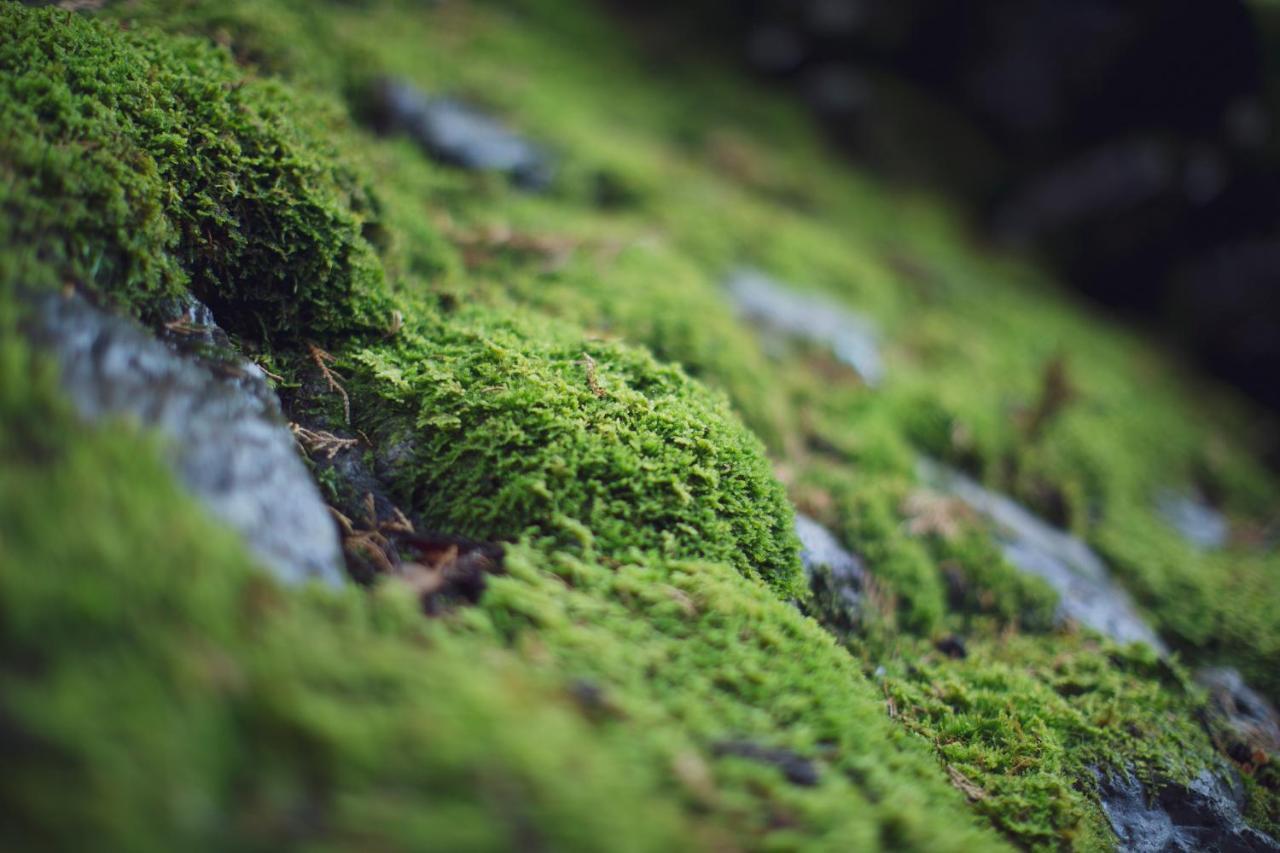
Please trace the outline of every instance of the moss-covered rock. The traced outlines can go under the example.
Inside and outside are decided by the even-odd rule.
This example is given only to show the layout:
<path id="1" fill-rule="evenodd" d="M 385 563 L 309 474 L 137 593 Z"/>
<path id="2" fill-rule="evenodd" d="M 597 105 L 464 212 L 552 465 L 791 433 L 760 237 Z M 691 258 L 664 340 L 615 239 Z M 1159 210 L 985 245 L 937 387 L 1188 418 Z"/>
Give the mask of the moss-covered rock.
<path id="1" fill-rule="evenodd" d="M 159 300 L 191 288 L 207 300 L 243 350 L 273 372 L 293 416 L 344 432 L 400 509 L 441 533 L 516 540 L 478 605 L 425 622 L 389 576 L 369 590 L 280 589 L 256 573 L 244 552 L 179 494 L 132 427 L 76 425 L 8 325 L 0 336 L 0 739 L 17 758 L 0 778 L 0 846 L 72 846 L 88 835 L 115 849 L 289 845 L 610 848 L 986 849 L 1006 838 L 1023 847 L 1093 849 L 1113 844 L 1091 765 L 1136 772 L 1152 789 L 1222 767 L 1185 664 L 1228 663 L 1274 700 L 1280 627 L 1275 553 L 1260 545 L 1280 492 L 1255 452 L 1262 419 L 1172 370 L 1163 355 L 1066 302 L 1026 266 L 976 250 L 935 199 L 880 187 L 833 161 L 796 111 L 697 59 L 653 61 L 587 2 L 527 0 L 517 4 L 140 0 L 78 14 L 0 4 L 0 194 L 0 322 L 20 310 L 11 286 L 74 287 L 154 321 Z M 1053 591 L 1009 566 L 981 522 L 919 487 L 914 465 L 921 451 L 967 471 L 1096 546 L 1175 653 L 1167 660 L 1055 624 Z M 434 162 L 412 144 L 361 130 L 363 83 L 385 73 L 480 104 L 553 149 L 563 169 L 544 195 Z M 873 318 L 882 338 L 885 382 L 870 389 L 820 345 L 760 339 L 736 315 L 719 282 L 745 264 Z M 863 559 L 870 577 L 864 618 L 838 642 L 789 603 L 798 579 L 789 497 Z M 1154 506 L 1161 489 L 1208 494 L 1232 530 L 1220 552 L 1180 542 Z M 1275 833 L 1280 800 L 1273 765 L 1235 756 L 1257 827 Z M 767 757 L 789 756 L 817 774 L 813 787 L 791 782 Z"/>

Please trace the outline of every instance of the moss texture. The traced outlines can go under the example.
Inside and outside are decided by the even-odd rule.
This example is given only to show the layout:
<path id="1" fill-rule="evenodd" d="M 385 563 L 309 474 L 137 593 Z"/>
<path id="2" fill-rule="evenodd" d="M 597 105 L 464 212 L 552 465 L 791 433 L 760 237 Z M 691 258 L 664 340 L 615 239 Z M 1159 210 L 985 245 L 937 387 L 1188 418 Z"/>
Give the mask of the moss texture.
<path id="1" fill-rule="evenodd" d="M 1185 779 L 1218 762 L 1188 670 L 1212 662 L 1238 666 L 1257 690 L 1280 700 L 1280 558 L 1263 543 L 1280 494 L 1258 459 L 1269 427 L 1237 400 L 1182 373 L 1164 355 L 1069 302 L 1025 264 L 979 252 L 938 200 L 876 185 L 833 159 L 797 110 L 698 60 L 647 53 L 590 4 L 564 0 L 476 3 L 147 0 L 106 4 L 88 14 L 0 5 L 0 162 L 0 687 L 0 740 L 17 759 L 0 781 L 0 847 L 73 847 L 86 836 L 112 849 L 281 846 L 608 849 L 862 849 L 1106 848 L 1112 843 L 1089 767 L 1133 765 L 1145 779 Z M 349 395 L 350 418 L 404 509 L 449 533 L 508 540 L 507 569 L 476 606 L 427 622 L 394 584 L 335 592 L 278 588 L 176 491 L 140 436 L 123 424 L 88 429 L 70 418 L 39 363 L 12 335 L 16 285 L 80 288 L 150 320 L 164 298 L 189 289 L 208 302 L 239 345 L 297 389 L 323 346 Z M 1170 662 L 1053 624 L 1054 594 L 1004 563 L 981 522 L 920 489 L 913 472 L 921 451 L 963 468 L 1097 546 L 1178 655 Z M 555 152 L 558 178 L 542 195 L 433 163 L 409 142 L 364 131 L 365 85 L 381 73 L 473 99 Z M 880 325 L 889 380 L 873 391 L 819 349 L 762 339 L 736 318 L 719 282 L 741 263 L 847 303 Z M 788 601 L 800 593 L 789 497 L 865 558 L 876 585 L 862 630 L 834 639 Z M 1233 523 L 1223 552 L 1196 551 L 1156 515 L 1153 497 L 1164 488 L 1208 493 Z M 792 785 L 776 767 L 716 748 L 729 740 L 789 751 L 813 763 L 817 786 Z M 1280 804 L 1275 774 L 1265 766 L 1246 779 L 1258 828 L 1276 833 Z M 336 392 L 309 415 L 346 427 Z M 952 634 L 966 639 L 969 657 L 952 660 L 933 646 Z"/>

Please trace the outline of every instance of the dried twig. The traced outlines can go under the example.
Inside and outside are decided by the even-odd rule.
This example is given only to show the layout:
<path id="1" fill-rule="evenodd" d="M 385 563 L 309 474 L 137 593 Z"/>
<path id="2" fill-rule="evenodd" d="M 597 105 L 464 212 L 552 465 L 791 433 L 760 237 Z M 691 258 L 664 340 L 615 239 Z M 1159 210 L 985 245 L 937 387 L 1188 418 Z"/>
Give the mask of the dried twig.
<path id="1" fill-rule="evenodd" d="M 338 380 L 343 378 L 328 366 L 337 359 L 314 343 L 307 344 L 312 359 L 323 375 L 330 390 L 338 392 L 343 400 L 345 422 L 349 425 L 351 421 L 350 410 L 350 399 L 348 393 Z"/>
<path id="2" fill-rule="evenodd" d="M 600 384 L 597 377 L 597 368 L 595 360 L 588 354 L 584 352 L 582 360 L 578 363 L 582 363 L 585 367 L 587 383 L 589 388 L 596 397 L 603 397 L 607 394 L 604 389 Z"/>
<path id="3" fill-rule="evenodd" d="M 977 801 L 985 799 L 987 794 L 984 790 L 949 763 L 946 768 L 952 784 L 960 790 L 972 801 Z"/>
<path id="4" fill-rule="evenodd" d="M 311 430 L 294 423 L 290 423 L 290 430 L 304 450 L 310 454 L 324 453 L 327 460 L 333 460 L 340 451 L 359 445 L 359 440 L 353 438 L 345 439 L 326 431 Z"/>

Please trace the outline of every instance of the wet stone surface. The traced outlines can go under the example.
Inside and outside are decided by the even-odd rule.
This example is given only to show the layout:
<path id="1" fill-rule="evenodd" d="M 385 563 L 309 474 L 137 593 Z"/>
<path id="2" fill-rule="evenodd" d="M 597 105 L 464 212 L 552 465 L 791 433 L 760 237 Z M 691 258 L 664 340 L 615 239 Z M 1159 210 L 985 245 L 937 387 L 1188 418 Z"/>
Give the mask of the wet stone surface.
<path id="1" fill-rule="evenodd" d="M 79 296 L 44 294 L 28 297 L 32 311 L 24 329 L 35 345 L 52 356 L 59 366 L 62 387 L 82 417 L 91 420 L 123 416 L 163 435 L 162 454 L 187 489 L 216 517 L 240 533 L 248 547 L 277 577 L 289 583 L 317 579 L 334 584 L 343 583 L 341 551 L 332 519 L 302 460 L 275 397 L 260 369 L 231 351 L 205 308 L 194 301 L 175 306 L 174 319 L 165 326 L 163 342 L 134 322 L 103 312 Z"/>
<path id="2" fill-rule="evenodd" d="M 1210 693 L 1207 718 L 1213 737 L 1222 751 L 1241 764 L 1252 765 L 1262 764 L 1280 756 L 1280 713 L 1263 697 L 1250 688 L 1236 669 L 1224 667 L 1201 669 L 1196 675 L 1196 681 Z"/>
<path id="3" fill-rule="evenodd" d="M 1106 566 L 1098 555 L 1081 540 L 1049 525 L 1009 498 L 990 491 L 966 476 L 929 460 L 920 460 L 920 476 L 926 484 L 958 498 L 991 521 L 1006 559 L 1019 570 L 1041 577 L 1059 593 L 1059 618 L 1076 622 L 1122 643 L 1144 642 L 1162 653 L 1167 650 L 1152 628 L 1140 617 L 1127 593 L 1111 579 Z"/>
<path id="4" fill-rule="evenodd" d="M 1174 784 L 1159 788 L 1154 794 L 1130 772 L 1108 774 L 1095 770 L 1102 807 L 1118 839 L 1117 849 L 1137 853 L 1193 853 L 1197 851 L 1280 851 L 1280 845 L 1271 837 L 1247 825 L 1243 820 L 1244 794 L 1239 784 L 1229 785 L 1207 770 L 1186 785 Z"/>
<path id="5" fill-rule="evenodd" d="M 371 93 L 372 118 L 376 127 L 384 133 L 406 133 L 434 159 L 469 170 L 502 172 L 509 175 L 517 186 L 532 190 L 544 189 L 552 182 L 554 171 L 552 160 L 546 152 L 506 128 L 498 121 L 473 107 L 451 98 L 430 96 L 405 81 L 393 79 L 382 79 L 373 86 Z"/>
<path id="6" fill-rule="evenodd" d="M 812 518 L 797 512 L 795 518 L 795 529 L 801 544 L 801 559 L 813 597 L 813 603 L 817 610 L 816 618 L 837 634 L 855 631 L 862 623 L 864 600 L 868 586 L 868 576 L 861 560 L 844 548 L 828 530 Z"/>
<path id="7" fill-rule="evenodd" d="M 1202 549 L 1217 549 L 1225 546 L 1230 532 L 1228 522 L 1222 514 L 1197 496 L 1164 491 L 1156 497 L 1156 507 L 1162 517 L 1188 541 Z"/>
<path id="8" fill-rule="evenodd" d="M 869 387 L 878 385 L 885 378 L 876 332 L 868 319 L 824 297 L 797 292 L 757 270 L 739 269 L 729 276 L 725 286 L 738 312 L 749 321 L 760 327 L 827 347 L 837 359 L 855 371 Z"/>

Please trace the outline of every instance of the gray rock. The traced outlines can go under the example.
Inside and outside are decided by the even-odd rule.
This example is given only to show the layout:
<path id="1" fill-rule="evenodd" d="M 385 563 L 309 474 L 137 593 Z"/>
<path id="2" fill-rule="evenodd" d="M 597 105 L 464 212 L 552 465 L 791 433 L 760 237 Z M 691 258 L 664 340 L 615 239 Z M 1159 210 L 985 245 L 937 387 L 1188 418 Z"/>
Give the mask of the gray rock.
<path id="1" fill-rule="evenodd" d="M 1280 713 L 1263 697 L 1250 688 L 1236 669 L 1224 667 L 1200 669 L 1195 679 L 1210 692 L 1208 715 L 1211 729 L 1221 748 L 1233 758 L 1244 763 L 1255 762 L 1258 751 L 1271 756 L 1280 756 Z"/>
<path id="2" fill-rule="evenodd" d="M 551 160 L 544 151 L 506 128 L 500 122 L 470 106 L 450 98 L 429 96 L 407 82 L 393 79 L 382 79 L 373 86 L 372 97 L 375 123 L 385 132 L 402 132 L 408 134 L 432 157 L 446 163 L 470 170 L 500 172 L 510 175 L 517 185 L 530 190 L 545 189 L 551 182 L 554 172 Z"/>
<path id="3" fill-rule="evenodd" d="M 1154 631 L 1138 614 L 1126 592 L 1111 579 L 1107 568 L 1099 556 L 1080 539 L 1052 527 L 1009 498 L 986 489 L 972 479 L 932 461 L 921 459 L 919 467 L 921 479 L 933 487 L 957 497 L 993 523 L 1005 557 L 1016 568 L 1045 579 L 1059 594 L 1059 619 L 1078 622 L 1121 643 L 1144 642 L 1163 654 L 1167 650 Z"/>
<path id="4" fill-rule="evenodd" d="M 761 272 L 750 269 L 739 269 L 729 276 L 726 286 L 739 313 L 755 325 L 828 347 L 839 360 L 856 371 L 867 385 L 876 386 L 883 380 L 884 373 L 876 332 L 869 320 L 829 299 L 797 292 Z"/>
<path id="5" fill-rule="evenodd" d="M 163 454 L 182 483 L 219 519 L 240 533 L 250 550 L 282 580 L 293 583 L 315 578 L 335 585 L 343 582 L 342 556 L 334 523 L 300 456 L 274 396 L 259 367 L 216 345 L 225 336 L 204 320 L 212 320 L 198 303 L 181 307 L 177 323 L 168 324 L 170 343 L 160 341 L 134 322 L 101 311 L 79 296 L 40 294 L 29 297 L 31 312 L 24 329 L 35 345 L 52 355 L 60 369 L 62 387 L 82 417 L 91 420 L 124 416 L 164 436 Z"/>
<path id="6" fill-rule="evenodd" d="M 801 559 L 813 596 L 813 602 L 818 612 L 814 615 L 825 625 L 837 633 L 844 633 L 856 630 L 862 623 L 864 598 L 868 585 L 867 573 L 860 559 L 843 548 L 833 535 L 814 519 L 796 512 L 795 529 L 801 544 Z"/>
<path id="7" fill-rule="evenodd" d="M 1216 549 L 1225 546 L 1229 533 L 1229 525 L 1224 516 L 1197 496 L 1166 491 L 1159 494 L 1156 499 L 1156 506 L 1161 516 L 1187 540 L 1198 547 L 1206 549 Z"/>
<path id="8" fill-rule="evenodd" d="M 1109 775 L 1095 769 L 1102 807 L 1118 839 L 1117 849 L 1137 853 L 1195 853 L 1199 851 L 1280 851 L 1280 843 L 1249 826 L 1243 820 L 1244 796 L 1240 785 L 1229 785 L 1207 769 L 1186 785 L 1175 784 L 1160 786 L 1154 795 L 1129 771 Z"/>

